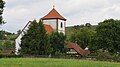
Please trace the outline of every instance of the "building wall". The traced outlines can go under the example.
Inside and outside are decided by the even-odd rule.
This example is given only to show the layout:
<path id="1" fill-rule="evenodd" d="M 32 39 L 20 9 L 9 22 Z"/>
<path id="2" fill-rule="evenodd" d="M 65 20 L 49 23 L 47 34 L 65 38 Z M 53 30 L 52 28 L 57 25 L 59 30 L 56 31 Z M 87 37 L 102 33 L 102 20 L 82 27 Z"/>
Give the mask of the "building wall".
<path id="1" fill-rule="evenodd" d="M 21 42 L 21 39 L 24 34 L 25 31 L 29 29 L 28 28 L 31 23 L 32 22 L 28 22 L 25 27 L 24 27 L 22 31 L 19 35 L 15 40 L 15 54 L 18 54 L 18 50 L 22 48 L 20 46 Z"/>
<path id="2" fill-rule="evenodd" d="M 66 21 L 58 19 L 58 32 L 61 32 L 65 34 Z M 62 25 L 62 26 L 61 27 L 61 25 Z"/>
<path id="3" fill-rule="evenodd" d="M 21 40 L 22 36 L 22 34 L 20 34 L 15 41 L 15 54 L 18 54 L 18 50 L 20 49 Z"/>
<path id="4" fill-rule="evenodd" d="M 57 30 L 57 25 L 56 27 L 57 23 L 56 25 L 57 20 L 55 19 L 49 19 L 47 20 L 43 20 L 43 23 L 46 24 L 50 25 L 54 30 Z"/>

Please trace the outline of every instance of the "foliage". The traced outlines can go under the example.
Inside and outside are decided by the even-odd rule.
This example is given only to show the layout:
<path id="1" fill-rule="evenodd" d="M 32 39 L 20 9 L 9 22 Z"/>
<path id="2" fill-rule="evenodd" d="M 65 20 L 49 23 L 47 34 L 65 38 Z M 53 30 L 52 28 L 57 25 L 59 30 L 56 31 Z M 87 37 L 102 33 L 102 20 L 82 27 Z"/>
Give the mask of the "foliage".
<path id="1" fill-rule="evenodd" d="M 2 30 L 0 30 L 0 40 L 8 40 L 12 38 L 8 36 L 12 36 L 16 35 L 9 32 Z M 14 36 L 14 38 L 15 38 L 15 37 Z"/>
<path id="2" fill-rule="evenodd" d="M 78 44 L 83 48 L 89 47 L 91 44 L 91 40 L 95 33 L 96 32 L 92 29 L 86 27 L 84 28 L 79 29 L 81 30 L 76 30 L 71 36 L 70 40 L 72 40 L 70 41 Z"/>
<path id="3" fill-rule="evenodd" d="M 7 35 L 7 40 L 11 40 L 14 41 L 17 36 L 16 34 L 10 34 L 12 35 Z"/>
<path id="4" fill-rule="evenodd" d="M 12 54 L 0 54 L 0 58 L 18 58 L 22 57 L 22 55 L 18 55 Z"/>
<path id="5" fill-rule="evenodd" d="M 17 32 L 18 35 L 22 32 L 19 28 L 19 30 Z"/>
<path id="6" fill-rule="evenodd" d="M 6 41 L 2 46 L 2 50 L 10 50 L 14 49 L 14 45 L 15 44 L 11 43 L 11 41 Z"/>
<path id="7" fill-rule="evenodd" d="M 65 31 L 66 36 L 66 40 L 69 41 L 70 41 L 70 38 L 75 29 L 75 28 L 71 26 L 72 27 L 66 27 L 66 33 Z"/>
<path id="8" fill-rule="evenodd" d="M 86 23 L 85 25 L 86 27 L 90 27 L 93 26 L 89 23 Z"/>
<path id="9" fill-rule="evenodd" d="M 0 50 L 2 50 L 2 42 L 0 42 Z"/>
<path id="10" fill-rule="evenodd" d="M 13 50 L 14 49 L 14 45 L 13 41 L 7 40 L 2 41 L 4 40 L 0 41 L 0 50 Z"/>
<path id="11" fill-rule="evenodd" d="M 74 28 L 76 29 L 80 29 L 80 26 L 79 25 L 75 25 Z"/>
<path id="12" fill-rule="evenodd" d="M 101 21 L 96 29 L 96 39 L 97 45 L 95 45 L 99 48 L 97 49 L 100 49 L 106 50 L 113 54 L 117 54 L 117 52 L 120 52 L 120 20 L 119 20 L 110 19 L 106 20 L 102 22 Z"/>
<path id="13" fill-rule="evenodd" d="M 0 31 L 0 40 L 5 40 L 6 39 L 5 32 L 4 31 Z"/>
<path id="14" fill-rule="evenodd" d="M 100 51 L 99 49 L 98 54 L 96 58 L 98 60 L 105 61 L 110 60 L 108 61 L 112 60 L 112 57 L 109 53 L 109 52 L 101 50 Z"/>
<path id="15" fill-rule="evenodd" d="M 91 41 L 89 47 L 91 49 L 89 49 L 91 53 L 95 54 L 94 53 L 96 54 L 99 46 L 97 43 L 97 39 L 96 32 L 91 39 Z"/>
<path id="16" fill-rule="evenodd" d="M 30 24 L 30 25 L 28 30 L 26 31 L 21 39 L 22 40 L 21 43 L 20 47 L 21 45 L 21 51 L 20 49 L 21 54 L 29 54 L 34 55 L 32 54 L 37 55 L 42 55 L 49 54 L 50 50 L 50 46 L 48 38 L 48 36 L 44 27 L 43 23 L 42 23 L 40 20 L 38 24 L 35 20 Z"/>
<path id="17" fill-rule="evenodd" d="M 84 28 L 85 27 L 83 23 L 81 26 L 80 24 L 80 28 Z"/>
<path id="18" fill-rule="evenodd" d="M 113 60 L 119 62 L 120 62 L 120 56 L 113 56 Z"/>
<path id="19" fill-rule="evenodd" d="M 86 60 L 82 60 L 78 59 L 80 60 L 76 59 L 61 59 L 47 58 L 2 58 L 0 62 L 0 67 L 42 67 L 40 66 L 45 67 L 119 67 L 120 65 L 120 63 L 112 62 L 98 61 Z"/>
<path id="20" fill-rule="evenodd" d="M 0 25 L 4 24 L 5 22 L 3 20 L 3 16 L 2 18 L 3 10 L 5 9 L 3 9 L 5 6 L 4 7 L 5 3 L 3 0 L 0 0 Z M 5 37 L 2 30 L 1 32 L 0 30 L 0 40 L 3 39 L 5 39 Z"/>
<path id="21" fill-rule="evenodd" d="M 5 23 L 3 20 L 2 13 L 3 15 L 3 10 L 5 9 L 3 9 L 5 6 L 5 2 L 2 0 L 0 0 L 0 25 Z"/>
<path id="22" fill-rule="evenodd" d="M 52 53 L 53 55 L 61 53 L 59 54 L 64 53 L 65 53 L 65 49 L 66 51 L 65 46 L 65 42 L 66 36 L 62 33 L 57 32 L 53 32 L 50 36 L 50 43 L 53 50 Z"/>

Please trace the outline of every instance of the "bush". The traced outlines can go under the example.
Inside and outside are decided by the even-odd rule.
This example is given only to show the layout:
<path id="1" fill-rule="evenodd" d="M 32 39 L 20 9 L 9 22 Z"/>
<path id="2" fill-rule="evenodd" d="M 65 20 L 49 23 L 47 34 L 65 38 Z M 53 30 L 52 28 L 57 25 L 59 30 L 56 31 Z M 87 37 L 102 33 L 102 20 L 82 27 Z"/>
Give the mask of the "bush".
<path id="1" fill-rule="evenodd" d="M 97 52 L 93 52 L 95 53 L 90 53 L 89 56 L 97 56 L 98 55 Z"/>
<path id="2" fill-rule="evenodd" d="M 111 61 L 112 60 L 112 56 L 108 53 L 110 52 L 107 52 L 99 51 L 97 56 L 96 59 L 102 61 Z"/>
<path id="3" fill-rule="evenodd" d="M 14 45 L 10 42 L 12 41 L 6 41 L 3 45 L 3 50 L 10 50 L 14 49 Z"/>
<path id="4" fill-rule="evenodd" d="M 0 58 L 18 58 L 22 57 L 22 55 L 18 55 L 12 54 L 0 54 Z"/>
<path id="5" fill-rule="evenodd" d="M 114 56 L 113 59 L 114 61 L 119 62 L 120 62 L 120 56 Z"/>
<path id="6" fill-rule="evenodd" d="M 65 56 L 65 53 L 61 53 L 60 51 L 56 51 L 54 55 L 55 56 Z"/>

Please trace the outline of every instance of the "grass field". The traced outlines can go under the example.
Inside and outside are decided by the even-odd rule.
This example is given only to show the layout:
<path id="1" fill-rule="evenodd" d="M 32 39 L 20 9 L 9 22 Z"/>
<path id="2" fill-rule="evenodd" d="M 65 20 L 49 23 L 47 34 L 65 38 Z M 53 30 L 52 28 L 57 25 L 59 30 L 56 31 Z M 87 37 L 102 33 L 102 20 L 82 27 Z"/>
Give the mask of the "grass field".
<path id="1" fill-rule="evenodd" d="M 108 62 L 97 61 L 85 60 L 70 59 L 58 59 L 44 58 L 6 58 L 8 59 L 4 58 L 2 59 L 0 59 L 0 67 L 120 67 L 120 63 Z"/>

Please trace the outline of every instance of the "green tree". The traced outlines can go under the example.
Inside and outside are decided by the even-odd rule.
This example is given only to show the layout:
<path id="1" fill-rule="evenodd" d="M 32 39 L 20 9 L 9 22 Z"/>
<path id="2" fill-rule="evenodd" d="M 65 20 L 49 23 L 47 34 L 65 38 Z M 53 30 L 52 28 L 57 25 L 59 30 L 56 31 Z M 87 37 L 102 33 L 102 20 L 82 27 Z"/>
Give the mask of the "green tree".
<path id="1" fill-rule="evenodd" d="M 98 48 L 97 39 L 96 33 L 94 33 L 93 37 L 91 39 L 90 46 L 89 44 L 89 49 L 91 53 L 97 53 Z"/>
<path id="2" fill-rule="evenodd" d="M 6 23 L 3 21 L 3 17 L 2 16 L 5 5 L 5 2 L 2 0 L 0 0 L 0 25 Z"/>
<path id="3" fill-rule="evenodd" d="M 17 31 L 17 35 L 19 35 L 22 31 L 20 29 Z"/>
<path id="4" fill-rule="evenodd" d="M 29 29 L 25 32 L 23 37 L 20 39 L 22 40 L 21 43 L 21 51 L 20 49 L 21 54 L 30 54 L 33 55 L 31 54 L 38 55 L 44 55 L 49 53 L 50 51 L 50 46 L 48 38 L 48 36 L 44 27 L 43 23 L 39 21 L 39 23 L 38 23 L 34 20 L 29 27 Z"/>
<path id="5" fill-rule="evenodd" d="M 14 44 L 10 41 L 6 41 L 3 45 L 2 43 L 1 49 L 2 47 L 2 50 L 13 50 L 14 48 Z"/>
<path id="6" fill-rule="evenodd" d="M 102 22 L 100 22 L 96 30 L 97 33 L 96 34 L 97 38 L 96 39 L 97 45 L 95 45 L 99 48 L 97 49 L 100 49 L 106 50 L 113 54 L 115 53 L 116 54 L 118 52 L 120 52 L 120 20 L 109 19 L 107 20 L 106 20 Z"/>
<path id="7" fill-rule="evenodd" d="M 91 45 L 91 41 L 95 33 L 96 32 L 92 29 L 87 28 L 89 27 L 86 27 L 82 28 L 80 30 L 76 30 L 71 36 L 70 38 L 71 42 L 77 43 L 78 44 L 83 48 L 89 47 Z"/>
<path id="8" fill-rule="evenodd" d="M 5 35 L 5 33 L 2 29 L 0 32 L 0 40 L 2 40 L 7 39 Z"/>
<path id="9" fill-rule="evenodd" d="M 93 26 L 89 23 L 86 23 L 85 25 L 86 27 L 90 27 Z"/>
<path id="10" fill-rule="evenodd" d="M 5 3 L 3 0 L 0 0 L 0 25 L 4 24 L 5 22 L 3 20 L 3 16 L 2 18 L 3 10 L 5 9 L 3 9 L 5 6 L 4 7 Z M 4 37 L 4 33 L 3 35 L 2 31 L 0 31 L 0 39 L 3 39 Z"/>
<path id="11" fill-rule="evenodd" d="M 50 36 L 50 43 L 53 50 L 52 53 L 54 55 L 61 53 L 65 53 L 66 48 L 65 47 L 65 42 L 66 36 L 62 33 L 56 32 L 52 32 L 52 34 Z"/>
<path id="12" fill-rule="evenodd" d="M 2 50 L 2 41 L 0 41 L 0 50 Z"/>

